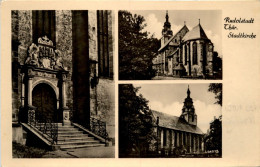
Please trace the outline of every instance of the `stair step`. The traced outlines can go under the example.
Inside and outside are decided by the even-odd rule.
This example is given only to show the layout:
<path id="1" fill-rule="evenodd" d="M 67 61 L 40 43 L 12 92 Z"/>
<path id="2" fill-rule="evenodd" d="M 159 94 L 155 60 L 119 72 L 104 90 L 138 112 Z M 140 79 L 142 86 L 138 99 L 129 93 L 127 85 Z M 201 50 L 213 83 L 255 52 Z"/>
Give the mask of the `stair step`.
<path id="1" fill-rule="evenodd" d="M 94 147 L 105 146 L 105 144 L 101 144 L 103 143 L 99 144 L 89 144 L 75 145 L 66 145 L 59 147 L 62 149 L 70 149 L 79 148 L 90 147 Z"/>
<path id="2" fill-rule="evenodd" d="M 73 137 L 77 137 L 88 136 L 88 134 L 79 133 L 77 134 L 78 133 L 72 134 L 66 134 L 60 133 L 62 134 L 58 134 L 58 138 L 62 138 Z"/>
<path id="3" fill-rule="evenodd" d="M 85 140 L 83 141 L 70 141 L 62 142 L 58 142 L 58 145 L 73 145 L 88 144 L 97 144 L 101 142 L 94 140 Z"/>
<path id="4" fill-rule="evenodd" d="M 83 134 L 83 132 L 78 130 L 75 130 L 71 131 L 58 131 L 58 134 Z"/>
<path id="5" fill-rule="evenodd" d="M 86 135 L 79 137 L 72 137 L 74 136 L 70 137 L 66 137 L 60 138 L 59 136 L 58 141 L 72 141 L 77 140 L 75 141 L 80 140 L 78 141 L 85 140 L 94 140 L 94 137 L 89 137 Z"/>
<path id="6" fill-rule="evenodd" d="M 58 131 L 72 131 L 76 130 L 79 131 L 77 128 L 69 127 L 71 128 L 58 128 Z"/>

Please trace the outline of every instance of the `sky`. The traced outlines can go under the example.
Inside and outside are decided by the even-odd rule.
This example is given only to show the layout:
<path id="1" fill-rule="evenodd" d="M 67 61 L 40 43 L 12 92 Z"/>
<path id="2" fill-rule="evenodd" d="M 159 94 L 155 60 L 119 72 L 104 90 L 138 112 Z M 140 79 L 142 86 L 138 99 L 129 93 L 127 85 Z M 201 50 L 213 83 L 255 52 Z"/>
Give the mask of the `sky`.
<path id="1" fill-rule="evenodd" d="M 148 104 L 151 109 L 154 110 L 172 115 L 176 116 L 180 116 L 184 101 L 187 96 L 187 92 L 188 84 L 134 84 L 135 87 L 141 87 L 138 93 L 143 95 L 149 102 Z M 189 84 L 191 94 L 190 95 L 193 100 L 193 103 L 195 108 L 195 112 L 197 115 L 197 125 L 205 134 L 209 128 L 209 124 L 214 118 L 215 115 L 217 119 L 221 114 L 221 106 L 217 104 L 214 104 L 216 101 L 214 92 L 208 92 L 208 88 L 209 84 Z"/>
<path id="2" fill-rule="evenodd" d="M 188 28 L 190 30 L 197 25 L 198 25 L 200 18 L 200 23 L 206 34 L 209 39 L 211 40 L 214 45 L 214 51 L 218 52 L 220 57 L 222 57 L 222 45 L 221 40 L 222 28 L 221 11 L 219 10 L 169 10 L 168 13 L 169 17 L 169 21 L 171 24 L 171 28 L 174 34 L 180 30 L 184 25 L 184 21 L 185 21 Z M 145 18 L 145 22 L 147 25 L 145 29 L 144 30 L 149 32 L 151 36 L 153 33 L 155 37 L 159 39 L 161 38 L 161 33 L 165 20 L 166 10 L 152 10 L 154 11 L 148 10 L 135 10 L 133 11 L 129 11 L 133 14 L 137 14 L 142 16 Z"/>

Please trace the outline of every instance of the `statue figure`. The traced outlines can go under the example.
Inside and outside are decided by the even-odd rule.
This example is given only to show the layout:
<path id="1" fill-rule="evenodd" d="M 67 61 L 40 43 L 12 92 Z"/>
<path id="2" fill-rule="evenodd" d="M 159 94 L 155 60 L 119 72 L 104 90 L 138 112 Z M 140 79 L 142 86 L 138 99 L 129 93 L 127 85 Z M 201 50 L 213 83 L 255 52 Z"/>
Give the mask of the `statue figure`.
<path id="1" fill-rule="evenodd" d="M 35 66 L 39 67 L 39 63 L 38 58 L 39 49 L 33 42 L 29 48 L 29 54 L 26 59 L 25 62 L 25 64 L 37 65 Z"/>
<path id="2" fill-rule="evenodd" d="M 60 50 L 55 50 L 56 58 L 54 69 L 61 70 L 63 70 L 64 69 L 62 61 L 62 54 Z"/>

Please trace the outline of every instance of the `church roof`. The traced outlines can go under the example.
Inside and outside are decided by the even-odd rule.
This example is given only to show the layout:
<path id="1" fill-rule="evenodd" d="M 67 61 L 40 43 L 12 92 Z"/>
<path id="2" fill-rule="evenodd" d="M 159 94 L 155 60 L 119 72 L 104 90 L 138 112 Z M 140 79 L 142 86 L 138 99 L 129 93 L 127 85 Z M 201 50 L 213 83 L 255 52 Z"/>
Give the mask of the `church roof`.
<path id="1" fill-rule="evenodd" d="M 179 33 L 185 28 L 187 28 L 187 26 L 185 25 L 173 36 L 162 46 L 161 47 L 158 51 L 160 52 L 163 48 L 164 49 L 168 44 L 169 46 L 169 44 L 177 35 Z M 176 46 L 177 46 L 177 45 L 176 44 Z"/>
<path id="2" fill-rule="evenodd" d="M 189 40 L 200 39 L 208 39 L 208 36 L 207 38 L 206 34 L 200 24 L 199 24 L 196 26 L 183 37 L 183 41 L 185 42 Z"/>
<path id="3" fill-rule="evenodd" d="M 179 117 L 170 115 L 165 113 L 160 112 L 153 110 L 152 111 L 153 115 L 156 122 L 157 117 L 159 117 L 159 126 L 162 127 L 163 127 L 176 130 L 187 132 L 198 134 L 203 134 L 203 133 L 199 127 L 192 125 L 188 124 L 185 120 Z"/>

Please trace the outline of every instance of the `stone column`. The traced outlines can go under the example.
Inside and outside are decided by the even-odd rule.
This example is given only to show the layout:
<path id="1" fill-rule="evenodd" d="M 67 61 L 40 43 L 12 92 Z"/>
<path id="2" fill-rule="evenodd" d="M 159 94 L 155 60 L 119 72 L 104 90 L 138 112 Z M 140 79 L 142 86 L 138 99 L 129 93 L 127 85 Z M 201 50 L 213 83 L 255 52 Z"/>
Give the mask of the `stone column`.
<path id="1" fill-rule="evenodd" d="M 203 68 L 204 70 L 204 65 L 203 60 L 204 62 L 203 56 L 204 52 L 203 54 L 203 48 L 204 42 L 202 41 L 198 41 L 198 46 L 197 44 L 198 48 L 198 55 L 197 55 L 199 59 L 199 65 L 201 69 L 200 73 L 204 74 Z"/>
<path id="2" fill-rule="evenodd" d="M 70 124 L 70 120 L 69 116 L 70 118 L 69 110 L 66 104 L 66 82 L 65 84 L 66 78 L 66 74 L 62 74 L 61 83 L 62 81 L 61 85 L 61 89 L 60 87 L 61 91 L 61 99 L 60 97 L 61 101 L 60 103 L 61 107 L 60 108 L 62 109 L 63 115 L 63 125 L 68 125 Z"/>
<path id="3" fill-rule="evenodd" d="M 32 106 L 32 77 L 29 77 L 28 80 L 28 105 Z"/>
<path id="4" fill-rule="evenodd" d="M 20 74 L 22 75 L 21 78 L 21 83 L 22 81 L 21 85 L 22 89 L 21 94 L 21 104 L 23 108 L 24 106 L 24 100 L 25 92 L 24 79 L 24 74 Z"/>
<path id="5" fill-rule="evenodd" d="M 207 58 L 207 68 L 209 72 L 208 74 L 209 76 L 213 76 L 213 57 L 214 45 L 211 43 L 209 43 L 209 46 Z"/>

